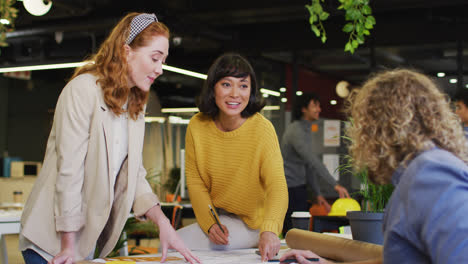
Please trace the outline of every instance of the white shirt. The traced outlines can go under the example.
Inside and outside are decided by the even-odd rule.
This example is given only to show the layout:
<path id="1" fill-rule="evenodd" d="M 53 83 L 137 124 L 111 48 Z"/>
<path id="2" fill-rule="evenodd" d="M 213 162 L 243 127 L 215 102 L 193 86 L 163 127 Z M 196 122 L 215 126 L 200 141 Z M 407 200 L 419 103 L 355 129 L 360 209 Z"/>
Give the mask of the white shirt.
<path id="1" fill-rule="evenodd" d="M 111 159 L 112 163 L 110 172 L 113 179 L 115 185 L 116 177 L 119 172 L 123 162 L 128 154 L 128 113 L 126 112 L 127 108 L 127 104 L 126 102 L 122 108 L 126 111 L 119 116 L 113 115 L 112 125 L 113 135 L 112 143 L 113 151 Z"/>

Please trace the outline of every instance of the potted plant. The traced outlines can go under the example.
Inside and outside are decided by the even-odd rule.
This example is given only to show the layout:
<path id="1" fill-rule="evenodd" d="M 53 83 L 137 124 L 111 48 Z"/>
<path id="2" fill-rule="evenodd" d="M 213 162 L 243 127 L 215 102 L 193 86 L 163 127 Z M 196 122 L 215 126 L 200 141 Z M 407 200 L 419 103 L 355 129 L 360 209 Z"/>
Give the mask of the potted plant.
<path id="1" fill-rule="evenodd" d="M 131 238 L 138 240 L 142 238 L 158 238 L 159 234 L 158 228 L 153 222 L 149 221 L 142 222 L 137 220 L 134 216 L 128 218 L 125 224 L 119 239 L 111 253 L 109 253 L 108 257 L 125 256 L 127 255 L 140 254 L 142 250 L 136 246 L 128 247 L 128 239 Z M 155 193 L 156 193 L 160 185 L 161 170 L 157 168 L 148 168 L 146 177 L 145 177 Z M 97 259 L 100 253 L 96 250 L 94 257 Z"/>
<path id="2" fill-rule="evenodd" d="M 177 202 L 181 202 L 181 198 L 178 194 L 176 199 L 175 197 L 175 193 L 177 193 L 177 188 L 179 187 L 180 183 L 179 184 L 180 178 L 180 168 L 176 167 L 175 167 L 170 170 L 168 179 L 167 180 L 163 186 L 167 191 L 166 198 L 166 202 L 175 202 L 177 198 Z"/>
<path id="3" fill-rule="evenodd" d="M 384 209 L 392 194 L 394 186 L 390 184 L 380 185 L 375 184 L 369 180 L 367 170 L 355 171 L 353 165 L 353 158 L 347 154 L 344 159 L 345 161 L 339 168 L 340 171 L 352 174 L 360 180 L 361 184 L 360 191 L 356 193 L 361 197 L 362 202 L 361 211 L 347 211 L 347 217 L 350 223 L 353 239 L 378 244 L 383 244 L 383 233 L 382 224 Z M 350 137 L 343 137 L 350 142 Z"/>

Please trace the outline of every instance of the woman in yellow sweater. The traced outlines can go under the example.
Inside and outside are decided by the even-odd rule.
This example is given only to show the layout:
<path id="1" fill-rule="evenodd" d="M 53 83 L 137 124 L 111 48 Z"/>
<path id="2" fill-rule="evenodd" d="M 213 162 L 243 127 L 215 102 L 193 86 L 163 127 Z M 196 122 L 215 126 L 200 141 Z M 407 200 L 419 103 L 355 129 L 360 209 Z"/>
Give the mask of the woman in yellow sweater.
<path id="1" fill-rule="evenodd" d="M 229 249 L 258 247 L 263 260 L 272 259 L 280 249 L 278 235 L 281 231 L 284 217 L 288 206 L 288 196 L 281 153 L 276 133 L 272 123 L 258 112 L 264 107 L 260 99 L 254 71 L 248 61 L 240 55 L 228 53 L 218 57 L 208 71 L 208 76 L 198 103 L 200 112 L 193 117 L 188 126 L 186 136 L 186 171 L 188 191 L 198 223 L 182 228 L 178 232 L 188 247 L 194 249 Z M 220 226 L 216 222 L 215 217 L 211 214 L 209 206 L 218 209 Z"/>

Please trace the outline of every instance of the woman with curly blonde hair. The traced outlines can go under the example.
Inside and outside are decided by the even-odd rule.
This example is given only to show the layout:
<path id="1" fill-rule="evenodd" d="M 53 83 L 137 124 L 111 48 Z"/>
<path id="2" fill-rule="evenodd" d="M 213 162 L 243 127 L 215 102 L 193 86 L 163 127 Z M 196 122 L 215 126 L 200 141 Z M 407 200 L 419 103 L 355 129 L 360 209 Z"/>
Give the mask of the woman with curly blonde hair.
<path id="1" fill-rule="evenodd" d="M 160 208 L 159 201 L 145 178 L 146 172 L 142 163 L 142 153 L 144 133 L 144 111 L 150 88 L 155 79 L 163 73 L 162 66 L 168 56 L 169 44 L 169 30 L 154 14 L 130 13 L 117 24 L 88 64 L 76 70 L 72 78 L 63 89 L 57 103 L 53 125 L 48 141 L 43 167 L 25 205 L 21 221 L 20 247 L 26 264 L 47 263 L 57 264 L 74 263 L 80 260 L 93 258 L 95 249 L 101 258 L 110 253 L 116 244 L 131 210 L 137 218 L 144 219 L 148 218 L 159 226 L 163 262 L 169 247 L 176 249 L 191 263 L 200 262 L 183 243 Z"/>
<path id="2" fill-rule="evenodd" d="M 349 109 L 353 123 L 349 133 L 352 143 L 350 150 L 357 168 L 367 168 L 371 180 L 377 183 L 392 183 L 395 188 L 385 210 L 383 227 L 384 231 L 383 263 L 468 263 L 468 225 L 466 219 L 468 212 L 468 156 L 465 144 L 465 138 L 457 116 L 451 109 L 447 97 L 442 93 L 431 79 L 420 73 L 410 70 L 398 69 L 379 73 L 369 80 L 353 95 Z M 288 254 L 309 257 L 312 252 L 294 251 Z M 381 263 L 381 259 L 364 263 Z"/>

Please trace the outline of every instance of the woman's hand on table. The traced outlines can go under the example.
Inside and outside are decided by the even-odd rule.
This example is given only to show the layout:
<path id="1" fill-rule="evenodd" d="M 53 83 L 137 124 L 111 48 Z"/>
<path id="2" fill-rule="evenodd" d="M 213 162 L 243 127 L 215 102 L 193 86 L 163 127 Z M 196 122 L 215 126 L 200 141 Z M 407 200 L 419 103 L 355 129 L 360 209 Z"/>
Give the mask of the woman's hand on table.
<path id="1" fill-rule="evenodd" d="M 277 235 L 275 233 L 267 231 L 265 231 L 260 234 L 259 244 L 258 246 L 260 253 L 262 261 L 268 261 L 269 259 L 273 259 L 276 256 L 280 249 L 281 244 L 279 239 Z"/>
<path id="2" fill-rule="evenodd" d="M 228 245 L 229 243 L 229 231 L 226 226 L 222 225 L 221 225 L 223 230 L 221 230 L 220 226 L 217 224 L 213 224 L 208 231 L 208 236 L 211 242 L 212 242 L 218 245 Z"/>
<path id="3" fill-rule="evenodd" d="M 165 262 L 167 256 L 167 252 L 169 248 L 177 250 L 188 262 L 192 264 L 201 263 L 200 259 L 192 253 L 190 249 L 187 248 L 182 240 L 176 232 L 170 223 L 170 222 L 164 214 L 159 206 L 153 206 L 145 215 L 158 225 L 159 229 L 160 245 L 162 251 L 162 255 L 161 262 Z"/>
<path id="4" fill-rule="evenodd" d="M 308 250 L 290 250 L 283 254 L 279 260 L 283 261 L 287 259 L 296 259 L 298 264 L 317 264 L 315 263 L 324 264 L 329 264 L 333 263 L 326 260 L 320 257 L 314 253 Z M 319 258 L 319 262 L 313 262 L 306 259 L 309 258 Z"/>
<path id="5" fill-rule="evenodd" d="M 60 233 L 61 239 L 61 251 L 49 262 L 47 263 L 52 264 L 73 264 L 75 261 L 74 256 L 75 258 L 74 249 L 74 244 L 76 235 L 75 232 L 62 232 Z"/>
<path id="6" fill-rule="evenodd" d="M 74 262 L 74 254 L 73 249 L 64 249 L 49 262 L 47 263 L 50 264 L 73 264 Z"/>

